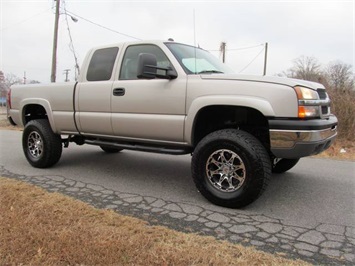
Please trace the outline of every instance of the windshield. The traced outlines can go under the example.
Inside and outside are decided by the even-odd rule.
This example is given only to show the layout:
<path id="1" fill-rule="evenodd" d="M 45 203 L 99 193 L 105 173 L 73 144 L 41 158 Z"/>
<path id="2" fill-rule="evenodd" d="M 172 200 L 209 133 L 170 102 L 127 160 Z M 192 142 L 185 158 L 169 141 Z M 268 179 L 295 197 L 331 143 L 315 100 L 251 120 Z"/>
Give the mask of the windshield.
<path id="1" fill-rule="evenodd" d="M 211 54 L 209 52 L 202 49 L 187 45 L 183 44 L 175 43 L 165 43 L 170 50 L 183 68 L 187 74 L 197 74 L 228 73 L 234 73 L 232 70 Z"/>

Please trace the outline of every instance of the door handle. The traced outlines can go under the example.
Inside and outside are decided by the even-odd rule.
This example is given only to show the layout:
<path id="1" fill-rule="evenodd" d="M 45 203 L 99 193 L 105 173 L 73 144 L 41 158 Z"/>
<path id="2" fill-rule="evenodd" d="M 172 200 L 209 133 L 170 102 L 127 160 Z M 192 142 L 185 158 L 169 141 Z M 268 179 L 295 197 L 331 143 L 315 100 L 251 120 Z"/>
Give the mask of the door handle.
<path id="1" fill-rule="evenodd" d="M 116 96 L 124 96 L 125 94 L 125 88 L 116 88 L 114 89 L 113 90 L 113 95 Z"/>

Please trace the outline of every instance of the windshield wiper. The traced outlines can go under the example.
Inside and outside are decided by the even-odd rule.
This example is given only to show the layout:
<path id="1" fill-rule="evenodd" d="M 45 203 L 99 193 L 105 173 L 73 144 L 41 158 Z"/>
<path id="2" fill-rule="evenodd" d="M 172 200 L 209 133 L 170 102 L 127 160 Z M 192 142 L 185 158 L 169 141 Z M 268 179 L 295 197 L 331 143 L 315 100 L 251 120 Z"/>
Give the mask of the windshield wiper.
<path id="1" fill-rule="evenodd" d="M 224 73 L 224 72 L 216 70 L 204 70 L 197 73 L 198 74 L 202 74 L 217 73 Z"/>

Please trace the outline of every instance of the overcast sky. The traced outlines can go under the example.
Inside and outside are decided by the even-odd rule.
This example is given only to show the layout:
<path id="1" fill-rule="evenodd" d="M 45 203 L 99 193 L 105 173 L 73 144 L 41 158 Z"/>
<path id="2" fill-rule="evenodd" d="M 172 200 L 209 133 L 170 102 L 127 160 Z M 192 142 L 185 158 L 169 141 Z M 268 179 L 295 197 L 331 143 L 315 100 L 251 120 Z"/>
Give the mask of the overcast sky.
<path id="1" fill-rule="evenodd" d="M 64 69 L 71 69 L 69 79 L 74 80 L 74 55 L 69 47 L 70 41 L 63 6 L 78 19 L 76 23 L 69 18 L 69 27 L 80 66 L 89 48 L 99 45 L 135 40 L 118 32 L 140 39 L 164 39 L 173 38 L 175 41 L 198 45 L 219 57 L 218 49 L 222 41 L 227 43 L 226 63 L 237 73 L 261 75 L 263 71 L 264 43 L 269 42 L 267 74 L 274 75 L 290 68 L 293 60 L 303 55 L 316 57 L 321 64 L 325 65 L 332 61 L 338 60 L 355 66 L 355 0 L 311 1 L 296 0 L 291 1 L 138 1 L 61 0 L 61 13 L 59 25 L 58 46 L 57 81 L 65 81 Z M 33 1 L 29 0 L 0 0 L 0 70 L 23 77 L 25 71 L 27 80 L 37 80 L 44 83 L 50 81 L 54 23 L 54 7 L 56 2 L 52 0 Z M 88 22 L 90 21 L 113 30 L 108 30 Z"/>

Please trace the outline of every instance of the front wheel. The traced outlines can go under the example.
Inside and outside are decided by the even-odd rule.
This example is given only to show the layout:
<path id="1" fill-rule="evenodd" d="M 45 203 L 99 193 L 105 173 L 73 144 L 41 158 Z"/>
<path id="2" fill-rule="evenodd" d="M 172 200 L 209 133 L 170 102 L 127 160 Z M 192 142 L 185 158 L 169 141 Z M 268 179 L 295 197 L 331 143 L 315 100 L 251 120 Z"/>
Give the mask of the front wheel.
<path id="1" fill-rule="evenodd" d="M 60 135 L 55 134 L 52 130 L 49 123 L 47 119 L 40 119 L 36 120 L 32 120 L 26 124 L 23 132 L 22 143 L 24 153 L 27 160 L 33 167 L 40 168 L 47 168 L 52 166 L 58 162 L 61 156 L 62 152 L 62 143 Z"/>
<path id="2" fill-rule="evenodd" d="M 262 193 L 265 189 L 269 181 L 271 174 L 271 164 L 269 156 L 266 150 L 259 140 L 250 134 L 241 130 L 229 129 L 212 132 L 201 140 L 194 151 L 192 159 L 192 175 L 196 186 L 203 196 L 213 203 L 222 206 L 232 208 L 240 208 L 245 206 L 256 200 Z"/>

